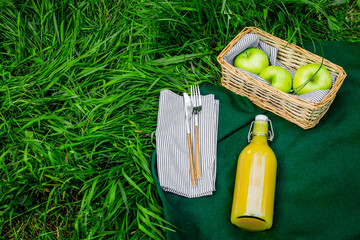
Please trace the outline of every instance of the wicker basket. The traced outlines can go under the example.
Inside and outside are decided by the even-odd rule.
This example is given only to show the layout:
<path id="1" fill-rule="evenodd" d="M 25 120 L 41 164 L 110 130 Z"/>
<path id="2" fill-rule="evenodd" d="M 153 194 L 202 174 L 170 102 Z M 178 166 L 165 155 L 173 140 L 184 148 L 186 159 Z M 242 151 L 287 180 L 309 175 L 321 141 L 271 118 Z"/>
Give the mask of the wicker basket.
<path id="1" fill-rule="evenodd" d="M 229 51 L 245 34 L 250 33 L 256 34 L 260 36 L 260 40 L 278 49 L 277 59 L 288 68 L 297 69 L 303 65 L 311 63 L 321 63 L 322 58 L 295 45 L 289 43 L 272 35 L 254 27 L 247 27 L 240 32 L 227 46 L 220 54 L 217 59 L 222 68 L 222 85 L 235 93 L 247 97 L 255 104 L 260 107 L 286 119 L 304 129 L 308 129 L 314 127 L 320 120 L 328 110 L 345 78 L 346 74 L 343 68 L 324 59 L 323 66 L 327 68 L 331 74 L 336 75 L 336 80 L 326 97 L 319 102 L 314 102 L 309 100 L 305 100 L 283 92 L 271 86 L 265 84 L 240 71 L 223 59 Z"/>

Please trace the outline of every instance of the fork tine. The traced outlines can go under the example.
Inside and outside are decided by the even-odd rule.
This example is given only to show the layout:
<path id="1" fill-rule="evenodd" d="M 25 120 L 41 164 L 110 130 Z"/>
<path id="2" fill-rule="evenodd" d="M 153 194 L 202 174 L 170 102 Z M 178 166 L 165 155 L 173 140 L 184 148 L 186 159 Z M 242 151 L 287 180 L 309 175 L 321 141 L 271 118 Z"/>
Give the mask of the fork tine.
<path id="1" fill-rule="evenodd" d="M 194 85 L 194 100 L 196 108 L 198 105 L 197 92 L 196 88 L 197 90 L 196 85 Z"/>
<path id="2" fill-rule="evenodd" d="M 190 90 L 191 96 L 190 94 L 191 100 L 193 105 L 195 106 L 194 99 L 194 89 L 192 85 L 191 86 Z"/>
<path id="3" fill-rule="evenodd" d="M 196 86 L 192 85 L 191 87 L 191 91 L 192 101 L 195 108 L 197 105 L 197 95 L 196 97 L 197 93 L 196 90 Z"/>
<path id="4" fill-rule="evenodd" d="M 199 87 L 199 85 L 197 85 L 197 89 L 198 101 L 198 106 L 201 106 L 201 95 Z"/>

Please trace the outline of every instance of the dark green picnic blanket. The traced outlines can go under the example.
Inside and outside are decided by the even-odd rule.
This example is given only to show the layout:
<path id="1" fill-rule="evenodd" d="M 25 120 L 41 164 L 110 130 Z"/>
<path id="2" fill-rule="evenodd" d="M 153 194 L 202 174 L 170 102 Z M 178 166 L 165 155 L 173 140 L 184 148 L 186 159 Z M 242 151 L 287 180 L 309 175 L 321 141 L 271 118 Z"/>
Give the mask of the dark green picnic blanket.
<path id="1" fill-rule="evenodd" d="M 340 42 L 323 42 L 324 57 L 334 63 L 342 66 L 348 75 L 329 110 L 314 129 L 305 130 L 273 114 L 255 106 L 246 98 L 235 94 L 221 87 L 210 85 L 202 85 L 201 90 L 202 94 L 213 93 L 220 102 L 217 159 L 217 168 L 216 191 L 212 196 L 189 199 L 171 193 L 163 192 L 159 185 L 156 173 L 156 152 L 154 152 L 152 162 L 152 169 L 159 194 L 163 203 L 165 218 L 169 223 L 175 226 L 176 232 L 166 231 L 168 239 L 289 239 L 360 239 L 360 57 L 360 44 Z M 274 142 L 269 143 L 276 155 L 278 163 L 273 226 L 270 230 L 254 233 L 243 231 L 231 224 L 230 217 L 237 160 L 240 152 L 247 144 L 247 136 L 251 121 L 259 113 L 265 113 L 272 121 L 275 134 Z M 313 47 L 309 44 L 308 49 L 313 52 Z M 316 54 L 320 54 L 320 49 L 318 45 Z"/>

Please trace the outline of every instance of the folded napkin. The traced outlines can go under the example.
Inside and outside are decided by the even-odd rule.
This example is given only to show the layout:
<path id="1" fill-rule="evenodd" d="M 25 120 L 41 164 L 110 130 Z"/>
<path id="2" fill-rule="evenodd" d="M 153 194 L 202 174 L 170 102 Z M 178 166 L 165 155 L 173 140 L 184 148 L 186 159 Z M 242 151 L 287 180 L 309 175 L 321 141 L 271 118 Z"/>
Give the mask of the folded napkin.
<path id="1" fill-rule="evenodd" d="M 229 51 L 224 58 L 226 62 L 232 65 L 234 64 L 234 60 L 236 56 L 245 50 L 249 48 L 258 48 L 265 52 L 269 59 L 269 65 L 271 66 L 273 65 L 282 67 L 286 69 L 290 74 L 293 78 L 295 73 L 295 69 L 288 68 L 277 59 L 277 48 L 265 43 L 260 40 L 260 36 L 256 34 L 249 34 L 244 35 Z M 298 97 L 304 99 L 316 102 L 320 102 L 329 92 L 331 90 L 317 90 L 301 95 L 292 94 Z M 237 69 L 266 84 L 269 85 L 269 83 L 263 79 L 258 75 L 239 68 Z M 332 80 L 332 84 L 333 86 L 336 80 L 336 76 L 330 73 Z"/>
<path id="2" fill-rule="evenodd" d="M 189 155 L 186 128 L 186 123 L 183 96 L 178 95 L 169 90 L 161 90 L 160 95 L 156 134 L 157 162 L 157 169 L 160 186 L 166 191 L 190 198 L 212 195 L 215 190 L 216 170 L 216 161 L 217 139 L 218 123 L 219 101 L 215 99 L 213 93 L 202 97 L 202 110 L 199 114 L 199 135 L 201 162 L 201 170 L 202 178 L 197 180 L 196 188 L 191 186 L 190 177 L 190 170 Z M 194 118 L 193 116 L 190 123 L 193 148 L 195 154 Z"/>

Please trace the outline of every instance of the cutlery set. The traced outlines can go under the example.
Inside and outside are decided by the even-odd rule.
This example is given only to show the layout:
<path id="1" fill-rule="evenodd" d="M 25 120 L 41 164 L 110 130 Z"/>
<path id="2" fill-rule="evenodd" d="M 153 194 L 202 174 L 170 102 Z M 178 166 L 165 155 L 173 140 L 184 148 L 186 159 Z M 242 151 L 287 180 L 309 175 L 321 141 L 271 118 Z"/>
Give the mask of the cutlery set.
<path id="1" fill-rule="evenodd" d="M 219 112 L 219 100 L 215 98 L 215 94 L 208 94 L 200 93 L 199 86 L 192 86 L 187 93 L 178 94 L 168 89 L 161 90 L 159 98 L 159 106 L 156 133 L 156 145 L 157 171 L 160 185 L 164 191 L 173 193 L 188 198 L 194 198 L 212 195 L 216 190 L 215 184 L 216 182 L 217 137 Z"/>
<path id="2" fill-rule="evenodd" d="M 196 185 L 196 179 L 201 179 L 201 168 L 200 155 L 199 132 L 199 114 L 202 109 L 201 96 L 200 90 L 198 85 L 194 85 L 196 86 L 191 86 L 191 96 L 184 92 L 183 95 L 184 99 L 184 103 L 186 123 L 186 130 L 188 145 L 189 155 L 190 169 L 191 185 L 195 187 Z M 193 115 L 194 116 L 195 128 L 195 167 L 194 165 L 193 148 L 191 139 L 190 122 Z"/>

